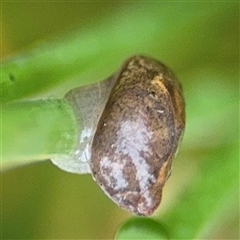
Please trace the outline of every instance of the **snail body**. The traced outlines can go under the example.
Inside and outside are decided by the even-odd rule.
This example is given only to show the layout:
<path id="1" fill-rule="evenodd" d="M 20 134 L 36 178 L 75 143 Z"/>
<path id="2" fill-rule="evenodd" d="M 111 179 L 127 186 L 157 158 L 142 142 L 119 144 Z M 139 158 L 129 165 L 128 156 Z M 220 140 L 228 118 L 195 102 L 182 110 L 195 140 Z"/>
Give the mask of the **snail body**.
<path id="1" fill-rule="evenodd" d="M 181 86 L 174 74 L 163 63 L 144 56 L 135 56 L 125 61 L 120 70 L 111 77 L 97 85 L 91 85 L 82 91 L 72 90 L 67 94 L 66 98 L 79 115 L 85 117 L 81 121 L 85 127 L 81 134 L 77 145 L 72 157 L 74 159 L 67 170 L 80 173 L 91 172 L 94 179 L 108 196 L 118 205 L 122 208 L 138 215 L 151 215 L 160 204 L 163 187 L 171 172 L 172 160 L 178 148 L 185 126 L 185 109 Z M 81 135 L 85 131 L 85 138 Z M 55 159 L 55 165 L 59 162 Z M 86 105 L 86 98 L 89 102 Z"/>

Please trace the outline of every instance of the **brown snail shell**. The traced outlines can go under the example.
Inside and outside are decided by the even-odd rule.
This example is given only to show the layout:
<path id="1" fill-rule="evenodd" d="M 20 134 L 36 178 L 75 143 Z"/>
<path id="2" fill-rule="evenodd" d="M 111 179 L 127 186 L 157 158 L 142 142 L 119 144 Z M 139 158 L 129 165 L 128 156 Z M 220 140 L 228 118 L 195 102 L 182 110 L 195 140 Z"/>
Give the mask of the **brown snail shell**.
<path id="1" fill-rule="evenodd" d="M 102 82 L 71 90 L 66 94 L 65 98 L 72 106 L 79 124 L 83 128 L 79 135 L 78 142 L 73 152 L 64 159 L 57 157 L 52 160 L 54 164 L 67 171 L 78 173 L 90 173 L 107 195 L 120 207 L 139 215 L 151 215 L 159 205 L 161 200 L 162 189 L 171 172 L 172 160 L 177 151 L 185 126 L 185 108 L 181 85 L 169 68 L 160 62 L 144 56 L 133 56 L 126 61 L 117 73 Z"/>
<path id="2" fill-rule="evenodd" d="M 164 64 L 149 58 L 141 56 L 136 56 L 128 59 L 119 74 L 100 119 L 92 142 L 90 164 L 94 178 L 107 195 L 122 208 L 139 215 L 151 215 L 160 203 L 161 199 L 162 189 L 169 176 L 171 169 L 172 160 L 177 150 L 184 128 L 185 123 L 184 102 L 181 87 L 178 81 L 171 71 Z"/>

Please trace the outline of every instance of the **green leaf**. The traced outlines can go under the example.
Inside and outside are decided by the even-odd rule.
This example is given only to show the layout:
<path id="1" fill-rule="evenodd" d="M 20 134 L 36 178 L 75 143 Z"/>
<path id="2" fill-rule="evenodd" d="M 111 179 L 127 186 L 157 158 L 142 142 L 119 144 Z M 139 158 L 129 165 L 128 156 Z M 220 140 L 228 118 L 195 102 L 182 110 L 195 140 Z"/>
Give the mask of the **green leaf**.
<path id="1" fill-rule="evenodd" d="M 132 218 L 124 223 L 120 228 L 117 233 L 115 237 L 116 240 L 121 240 L 126 239 L 130 240 L 139 239 L 149 240 L 151 239 L 160 240 L 165 240 L 169 239 L 168 235 L 165 228 L 161 224 L 156 221 L 152 219 L 144 218 Z"/>
<path id="2" fill-rule="evenodd" d="M 204 45 L 210 60 L 214 61 L 216 55 L 212 50 L 213 43 L 219 51 L 227 44 L 229 44 L 229 40 L 224 38 L 216 43 L 218 32 L 208 29 L 212 26 L 207 23 L 216 21 L 217 26 L 223 28 L 230 27 L 225 23 L 231 20 L 232 14 L 237 5 L 231 5 L 209 4 L 207 9 L 204 4 L 195 3 L 194 5 L 190 3 L 186 5 L 181 3 L 166 3 L 160 4 L 156 2 L 154 3 L 141 3 L 136 9 L 135 5 L 131 5 L 122 12 L 110 14 L 107 18 L 97 22 L 94 26 L 89 26 L 88 30 L 75 31 L 50 42 L 43 42 L 33 48 L 19 55 L 4 61 L 2 65 L 2 76 L 1 80 L 2 86 L 1 98 L 3 102 L 7 102 L 51 90 L 60 85 L 67 91 L 73 86 L 70 80 L 75 79 L 74 86 L 80 86 L 92 82 L 96 82 L 107 77 L 114 72 L 125 59 L 131 55 L 140 53 L 150 55 L 172 65 L 178 66 L 180 61 L 182 65 L 181 68 L 189 70 L 189 65 L 194 61 L 196 65 L 203 64 L 203 60 L 195 57 L 202 53 L 200 46 L 205 38 L 203 37 L 206 31 L 210 33 L 208 36 L 208 41 Z M 228 49 L 229 61 L 233 61 L 230 55 L 238 50 L 236 49 Z M 198 36 L 196 34 L 195 28 L 191 28 L 196 24 L 198 25 Z M 172 32 L 171 28 L 177 26 L 176 32 Z M 191 46 L 191 52 L 185 47 L 189 45 Z M 173 40 L 180 37 L 179 41 Z M 204 18 L 204 22 L 198 23 Z M 219 20 L 219 15 L 223 17 Z"/>

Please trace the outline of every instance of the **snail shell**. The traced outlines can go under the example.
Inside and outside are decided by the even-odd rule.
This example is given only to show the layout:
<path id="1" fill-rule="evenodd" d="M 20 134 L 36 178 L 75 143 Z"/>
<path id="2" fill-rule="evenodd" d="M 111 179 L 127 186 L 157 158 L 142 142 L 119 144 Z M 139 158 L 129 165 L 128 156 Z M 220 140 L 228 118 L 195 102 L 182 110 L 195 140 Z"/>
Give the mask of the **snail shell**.
<path id="1" fill-rule="evenodd" d="M 143 56 L 135 56 L 128 59 L 114 75 L 101 82 L 74 89 L 68 92 L 65 97 L 74 110 L 76 118 L 81 129 L 75 149 L 70 155 L 55 157 L 52 162 L 66 171 L 78 173 L 92 173 L 93 177 L 106 194 L 119 206 L 138 215 L 151 215 L 159 205 L 161 200 L 162 189 L 171 172 L 172 160 L 178 148 L 185 127 L 185 109 L 181 86 L 177 79 L 167 66 L 156 60 Z"/>
<path id="2" fill-rule="evenodd" d="M 141 56 L 136 56 L 127 60 L 117 78 L 103 112 L 98 123 L 91 147 L 91 152 L 90 165 L 93 177 L 108 196 L 122 208 L 139 215 L 151 215 L 160 203 L 161 199 L 162 189 L 170 174 L 171 170 L 172 159 L 176 153 L 184 128 L 185 123 L 184 102 L 181 87 L 178 81 L 171 71 L 164 64 L 149 58 Z"/>

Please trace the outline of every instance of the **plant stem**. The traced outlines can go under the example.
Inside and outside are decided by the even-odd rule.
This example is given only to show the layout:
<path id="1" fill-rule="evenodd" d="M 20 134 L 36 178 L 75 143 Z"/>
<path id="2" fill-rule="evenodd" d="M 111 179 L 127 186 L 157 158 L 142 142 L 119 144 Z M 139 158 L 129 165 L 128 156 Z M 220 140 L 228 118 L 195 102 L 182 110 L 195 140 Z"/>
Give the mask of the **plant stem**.
<path id="1" fill-rule="evenodd" d="M 29 163 L 35 160 L 43 160 L 57 156 L 66 155 L 70 154 L 76 143 L 77 137 L 77 124 L 71 107 L 63 100 L 49 100 L 45 100 L 18 102 L 2 105 L 1 126 L 1 142 L 2 140 L 1 148 L 2 168 L 5 169 L 11 167 L 20 166 L 26 163 Z"/>
<path id="2" fill-rule="evenodd" d="M 169 46 L 169 39 L 172 39 L 172 33 L 169 29 L 165 27 L 166 23 L 156 24 L 160 14 L 164 19 L 170 17 L 166 15 L 166 6 L 156 10 L 155 3 L 147 7 L 143 5 L 138 8 L 129 9 L 125 12 L 119 15 L 113 14 L 111 18 L 104 19 L 90 26 L 88 31 L 77 31 L 47 42 L 40 42 L 31 49 L 10 59 L 4 60 L 2 67 L 2 76 L 1 81 L 2 91 L 0 97 L 3 102 L 7 102 L 25 97 L 46 91 L 62 84 L 77 76 L 79 80 L 77 86 L 81 86 L 98 81 L 103 79 L 116 69 L 117 66 L 126 58 L 136 54 L 152 53 L 157 58 L 161 55 L 161 61 L 168 63 L 167 59 L 176 59 L 175 52 L 171 50 L 180 48 L 171 41 L 171 49 L 167 51 L 165 46 Z M 199 22 L 199 18 L 202 19 L 203 11 L 206 22 L 212 20 L 212 11 L 207 12 L 206 9 L 199 9 L 193 19 L 192 12 L 186 12 L 184 7 L 181 7 L 185 17 L 179 23 L 179 18 L 176 18 L 173 11 L 171 19 L 172 24 L 181 25 L 186 27 L 194 21 Z M 195 60 L 196 52 L 200 50 L 197 46 L 196 50 L 192 49 L 191 51 Z M 143 31 L 144 26 L 150 26 L 147 31 Z M 212 42 L 209 42 L 209 48 L 212 49 Z M 185 58 L 190 59 L 189 51 Z M 131 21 L 126 21 L 131 14 Z M 221 8 L 216 7 L 215 11 L 221 10 Z M 182 41 L 190 41 L 188 39 Z M 194 44 L 198 46 L 198 43 Z"/>

